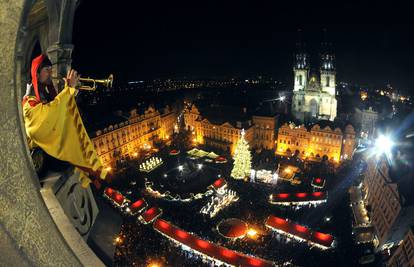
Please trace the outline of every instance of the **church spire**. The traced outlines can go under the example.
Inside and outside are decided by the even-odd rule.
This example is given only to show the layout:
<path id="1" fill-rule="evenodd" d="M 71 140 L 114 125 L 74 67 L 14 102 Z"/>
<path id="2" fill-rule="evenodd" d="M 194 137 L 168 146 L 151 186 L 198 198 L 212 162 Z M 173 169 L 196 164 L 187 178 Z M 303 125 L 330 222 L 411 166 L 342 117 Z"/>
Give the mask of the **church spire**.
<path id="1" fill-rule="evenodd" d="M 335 67 L 334 62 L 335 57 L 333 51 L 332 47 L 332 43 L 328 41 L 328 36 L 326 28 L 324 29 L 323 30 L 323 40 L 321 44 L 321 65 L 320 67 L 321 71 L 335 71 Z"/>
<path id="2" fill-rule="evenodd" d="M 296 46 L 295 57 L 294 68 L 297 69 L 308 69 L 309 65 L 308 60 L 308 56 L 305 49 L 305 44 L 302 40 L 302 30 L 300 29 L 298 29 L 297 34 Z"/>

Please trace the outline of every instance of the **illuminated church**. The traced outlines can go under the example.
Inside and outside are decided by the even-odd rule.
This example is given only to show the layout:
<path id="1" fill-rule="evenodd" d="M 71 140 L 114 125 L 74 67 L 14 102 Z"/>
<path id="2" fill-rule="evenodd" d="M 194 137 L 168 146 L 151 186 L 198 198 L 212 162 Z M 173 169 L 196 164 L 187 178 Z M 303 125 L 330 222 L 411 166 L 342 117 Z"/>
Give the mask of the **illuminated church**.
<path id="1" fill-rule="evenodd" d="M 320 56 L 319 75 L 310 72 L 309 54 L 308 56 L 301 41 L 298 42 L 293 71 L 294 71 L 294 84 L 292 102 L 292 113 L 295 118 L 302 122 L 307 121 L 305 122 L 320 120 L 334 120 L 337 114 L 337 101 L 335 97 L 336 93 L 336 75 L 334 61 L 334 55 L 331 49 L 331 44 L 327 42 L 325 37 L 325 40 L 322 44 L 322 52 Z"/>

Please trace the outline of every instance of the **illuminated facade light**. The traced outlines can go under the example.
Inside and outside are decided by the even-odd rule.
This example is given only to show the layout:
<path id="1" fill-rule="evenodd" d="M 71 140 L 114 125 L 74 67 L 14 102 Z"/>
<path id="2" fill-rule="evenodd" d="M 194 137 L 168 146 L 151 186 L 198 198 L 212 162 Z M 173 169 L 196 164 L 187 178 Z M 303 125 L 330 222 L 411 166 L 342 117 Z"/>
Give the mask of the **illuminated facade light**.
<path id="1" fill-rule="evenodd" d="M 151 262 L 146 266 L 151 267 L 161 267 L 162 265 L 160 263 L 156 262 Z"/>
<path id="2" fill-rule="evenodd" d="M 118 236 L 117 236 L 114 241 L 115 241 L 115 244 L 120 245 L 118 244 L 122 244 L 123 240 L 122 237 Z"/>

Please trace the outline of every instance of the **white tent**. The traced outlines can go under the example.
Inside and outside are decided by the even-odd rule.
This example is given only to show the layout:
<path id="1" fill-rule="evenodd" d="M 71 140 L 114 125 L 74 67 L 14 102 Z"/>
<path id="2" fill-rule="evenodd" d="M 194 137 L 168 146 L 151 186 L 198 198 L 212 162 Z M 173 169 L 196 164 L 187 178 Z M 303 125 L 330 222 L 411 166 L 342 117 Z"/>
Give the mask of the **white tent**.
<path id="1" fill-rule="evenodd" d="M 220 155 L 218 155 L 213 152 L 211 152 L 207 155 L 205 155 L 209 158 L 214 159 L 218 157 Z"/>

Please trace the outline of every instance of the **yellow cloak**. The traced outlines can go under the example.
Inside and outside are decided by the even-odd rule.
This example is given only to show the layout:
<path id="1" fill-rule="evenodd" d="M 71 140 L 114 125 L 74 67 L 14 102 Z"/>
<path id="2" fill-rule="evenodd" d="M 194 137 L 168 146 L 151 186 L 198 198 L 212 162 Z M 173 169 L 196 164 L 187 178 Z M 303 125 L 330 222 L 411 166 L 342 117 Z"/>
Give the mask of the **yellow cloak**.
<path id="1" fill-rule="evenodd" d="M 66 85 L 64 89 L 51 102 L 45 103 L 39 103 L 33 106 L 29 102 L 36 99 L 36 97 L 29 96 L 23 107 L 24 118 L 26 133 L 29 139 L 29 145 L 33 147 L 38 146 L 48 154 L 60 160 L 68 162 L 75 166 L 77 171 L 80 172 L 80 178 L 82 186 L 86 188 L 91 181 L 85 171 L 87 169 L 98 172 L 101 179 L 105 179 L 107 172 L 104 168 L 86 131 L 78 110 L 76 102 L 74 98 L 76 89 Z"/>

